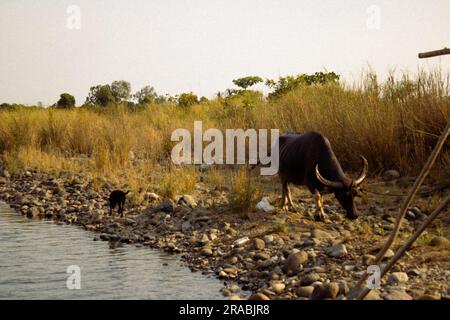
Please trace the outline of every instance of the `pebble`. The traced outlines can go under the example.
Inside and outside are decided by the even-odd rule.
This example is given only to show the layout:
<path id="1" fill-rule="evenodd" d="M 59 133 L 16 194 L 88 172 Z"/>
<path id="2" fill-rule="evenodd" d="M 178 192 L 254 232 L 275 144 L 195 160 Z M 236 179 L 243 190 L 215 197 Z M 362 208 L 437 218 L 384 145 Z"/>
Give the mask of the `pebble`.
<path id="1" fill-rule="evenodd" d="M 383 176 L 384 180 L 389 181 L 397 179 L 400 177 L 400 173 L 396 170 L 392 169 L 390 170 L 386 170 L 383 174 Z"/>
<path id="2" fill-rule="evenodd" d="M 319 280 L 320 280 L 320 276 L 318 274 L 314 273 L 310 273 L 303 276 L 300 281 L 300 285 L 303 286 L 308 286 Z"/>
<path id="3" fill-rule="evenodd" d="M 314 287 L 312 286 L 300 286 L 302 287 L 298 287 L 296 291 L 297 296 L 300 297 L 309 298 L 314 290 Z"/>
<path id="4" fill-rule="evenodd" d="M 382 261 L 383 259 L 383 261 L 388 260 L 394 256 L 395 254 L 393 250 L 389 249 L 388 249 L 383 257 Z"/>
<path id="5" fill-rule="evenodd" d="M 450 241 L 446 238 L 441 236 L 437 236 L 433 238 L 432 238 L 429 243 L 430 246 L 437 247 L 445 248 L 450 247 Z"/>
<path id="6" fill-rule="evenodd" d="M 388 276 L 387 283 L 390 285 L 394 285 L 408 282 L 409 279 L 407 274 L 404 272 L 393 272 Z"/>
<path id="7" fill-rule="evenodd" d="M 201 254 L 204 256 L 212 256 L 213 254 L 212 249 L 208 247 L 204 247 L 203 249 L 202 247 Z"/>
<path id="8" fill-rule="evenodd" d="M 261 239 L 257 238 L 254 238 L 253 243 L 255 249 L 258 250 L 264 250 L 265 248 L 265 241 Z"/>
<path id="9" fill-rule="evenodd" d="M 321 239 L 329 239 L 334 238 L 334 236 L 327 232 L 319 229 L 314 229 L 311 233 L 312 238 Z"/>
<path id="10" fill-rule="evenodd" d="M 382 295 L 383 299 L 388 300 L 412 300 L 412 297 L 403 290 L 401 289 L 394 289 L 396 290 L 391 290 L 388 292 Z"/>
<path id="11" fill-rule="evenodd" d="M 272 235 L 265 235 L 263 238 L 264 241 L 266 245 L 267 245 L 271 244 L 274 240 L 274 236 Z"/>
<path id="12" fill-rule="evenodd" d="M 303 267 L 303 263 L 304 265 L 308 260 L 308 254 L 304 251 L 298 251 L 300 252 L 291 253 L 285 261 L 282 268 L 283 272 L 288 273 L 290 272 L 295 274 L 301 271 Z"/>
<path id="13" fill-rule="evenodd" d="M 322 285 L 318 285 L 314 288 L 313 292 L 310 297 L 311 301 L 312 300 L 335 299 L 337 296 L 339 292 L 339 286 L 337 283 L 333 282 L 331 283 L 327 283 Z"/>
<path id="14" fill-rule="evenodd" d="M 271 286 L 271 290 L 275 292 L 276 294 L 280 294 L 284 291 L 286 286 L 284 285 L 286 284 L 280 283 L 275 283 Z"/>
<path id="15" fill-rule="evenodd" d="M 249 299 L 250 300 L 270 300 L 270 298 L 264 294 L 262 293 L 258 293 L 251 295 Z"/>
<path id="16" fill-rule="evenodd" d="M 367 266 L 372 265 L 374 262 L 376 258 L 376 256 L 374 255 L 367 254 L 363 255 L 362 259 L 362 263 Z"/>
<path id="17" fill-rule="evenodd" d="M 343 244 L 338 244 L 331 247 L 327 250 L 327 254 L 332 257 L 339 258 L 345 257 L 348 253 L 345 245 Z"/>

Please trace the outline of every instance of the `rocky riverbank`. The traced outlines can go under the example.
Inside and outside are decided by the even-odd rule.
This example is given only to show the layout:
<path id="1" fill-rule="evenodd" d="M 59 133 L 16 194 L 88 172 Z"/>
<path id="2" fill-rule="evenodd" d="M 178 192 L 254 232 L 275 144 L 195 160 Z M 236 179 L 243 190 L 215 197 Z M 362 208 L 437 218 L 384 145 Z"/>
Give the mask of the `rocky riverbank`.
<path id="1" fill-rule="evenodd" d="M 186 263 L 192 270 L 214 275 L 224 281 L 223 295 L 232 299 L 244 298 L 259 299 L 347 299 L 349 290 L 363 274 L 393 227 L 394 217 L 398 209 L 399 199 L 394 197 L 381 200 L 375 196 L 364 199 L 358 205 L 362 216 L 355 221 L 346 220 L 333 198 L 325 201 L 325 209 L 328 216 L 325 223 L 317 223 L 311 218 L 314 206 L 311 195 L 296 191 L 304 201 L 298 203 L 301 214 L 286 213 L 278 209 L 272 213 L 254 211 L 246 215 L 234 213 L 227 207 L 227 191 L 217 191 L 212 187 L 198 182 L 195 194 L 178 196 L 173 199 L 162 199 L 155 193 L 145 193 L 145 204 L 132 206 L 128 201 L 125 217 L 109 216 L 107 196 L 117 187 L 105 180 L 100 186 L 85 174 L 61 173 L 55 175 L 29 170 L 11 174 L 0 166 L 0 198 L 17 211 L 30 218 L 43 218 L 80 226 L 96 233 L 94 240 L 107 240 L 112 247 L 127 243 L 150 247 L 181 254 Z M 411 249 L 382 282 L 381 289 L 372 291 L 368 299 L 450 299 L 449 281 L 450 271 L 449 240 L 449 215 L 442 214 L 442 218 Z M 402 227 L 402 235 L 408 235 L 427 215 L 435 198 L 440 196 L 438 191 L 433 197 L 420 199 L 419 205 L 410 209 Z M 388 182 L 368 181 L 366 187 L 393 188 L 398 192 L 405 192 L 411 180 L 394 180 L 400 177 L 394 177 Z M 386 259 L 394 254 L 390 250 Z"/>

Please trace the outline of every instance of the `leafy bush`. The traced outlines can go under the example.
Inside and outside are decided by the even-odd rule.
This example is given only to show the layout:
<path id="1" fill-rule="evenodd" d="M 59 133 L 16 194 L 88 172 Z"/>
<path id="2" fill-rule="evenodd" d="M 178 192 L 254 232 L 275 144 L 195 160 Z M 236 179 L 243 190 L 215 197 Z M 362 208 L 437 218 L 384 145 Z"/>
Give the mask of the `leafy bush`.
<path id="1" fill-rule="evenodd" d="M 89 105 L 96 105 L 103 106 L 103 107 L 115 102 L 116 100 L 112 91 L 110 85 L 99 85 L 91 87 L 87 98 L 85 103 Z"/>
<path id="2" fill-rule="evenodd" d="M 60 96 L 60 98 L 57 103 L 56 106 L 57 108 L 61 108 L 63 109 L 67 108 L 71 108 L 75 107 L 75 100 L 74 96 L 73 96 L 68 93 L 62 93 Z"/>
<path id="3" fill-rule="evenodd" d="M 185 93 L 181 94 L 178 98 L 178 105 L 182 107 L 189 107 L 195 104 L 199 103 L 198 98 L 196 95 L 191 92 L 189 93 Z"/>
<path id="4" fill-rule="evenodd" d="M 269 79 L 266 80 L 266 85 L 274 90 L 269 94 L 269 98 L 273 99 L 281 96 L 301 86 L 322 85 L 330 83 L 335 83 L 339 81 L 340 76 L 333 72 L 317 72 L 313 74 L 300 74 L 296 76 L 292 76 L 280 77 L 277 81 Z"/>

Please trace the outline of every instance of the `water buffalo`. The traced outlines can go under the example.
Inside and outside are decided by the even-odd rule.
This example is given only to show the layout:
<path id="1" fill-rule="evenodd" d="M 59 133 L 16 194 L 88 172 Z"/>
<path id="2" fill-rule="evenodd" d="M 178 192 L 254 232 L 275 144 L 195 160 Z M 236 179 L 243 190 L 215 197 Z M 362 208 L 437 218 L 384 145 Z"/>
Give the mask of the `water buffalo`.
<path id="1" fill-rule="evenodd" d="M 327 138 L 318 132 L 307 132 L 303 133 L 288 133 L 279 137 L 279 174 L 282 185 L 282 204 L 284 209 L 292 208 L 293 210 L 297 211 L 292 201 L 288 183 L 300 186 L 305 185 L 313 195 L 318 209 L 314 219 L 324 221 L 324 213 L 322 203 L 321 193 L 333 193 L 341 205 L 347 212 L 346 217 L 350 219 L 357 219 L 357 214 L 354 203 L 354 198 L 357 194 L 360 186 L 366 177 L 368 169 L 368 161 L 362 156 L 360 156 L 363 162 L 363 168 L 358 178 L 354 179 L 349 178 L 343 171 L 339 162 L 335 155 Z"/>

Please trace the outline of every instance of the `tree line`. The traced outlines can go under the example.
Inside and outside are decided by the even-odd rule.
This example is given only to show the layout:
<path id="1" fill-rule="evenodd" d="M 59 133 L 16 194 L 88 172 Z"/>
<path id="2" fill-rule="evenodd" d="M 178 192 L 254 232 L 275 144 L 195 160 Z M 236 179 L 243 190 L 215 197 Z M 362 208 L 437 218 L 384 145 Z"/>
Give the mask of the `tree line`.
<path id="1" fill-rule="evenodd" d="M 158 94 L 153 86 L 148 85 L 133 94 L 130 82 L 123 80 L 118 80 L 108 84 L 98 85 L 90 87 L 88 94 L 84 102 L 83 107 L 94 107 L 92 106 L 104 107 L 115 104 L 126 103 L 130 106 L 168 103 L 175 104 L 181 107 L 187 107 L 197 104 L 205 103 L 209 100 L 203 96 L 199 98 L 196 94 L 190 92 L 172 96 L 168 94 L 162 95 Z M 227 99 L 237 96 L 245 95 L 250 92 L 263 94 L 259 92 L 250 90 L 250 88 L 258 84 L 265 84 L 271 91 L 268 95 L 268 99 L 275 99 L 300 86 L 323 85 L 329 83 L 336 83 L 341 79 L 339 75 L 333 72 L 317 72 L 313 74 L 300 74 L 293 76 L 280 77 L 276 80 L 270 79 L 264 79 L 258 76 L 248 76 L 235 79 L 231 82 L 238 88 L 230 88 L 216 94 L 216 97 L 220 99 Z M 75 97 L 71 94 L 66 92 L 61 94 L 58 101 L 50 107 L 64 109 L 74 108 L 76 105 Z M 4 103 L 0 105 L 1 109 L 13 108 L 18 105 L 12 105 Z"/>

